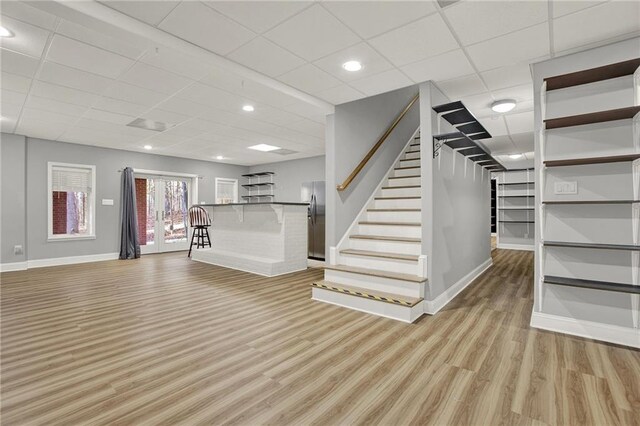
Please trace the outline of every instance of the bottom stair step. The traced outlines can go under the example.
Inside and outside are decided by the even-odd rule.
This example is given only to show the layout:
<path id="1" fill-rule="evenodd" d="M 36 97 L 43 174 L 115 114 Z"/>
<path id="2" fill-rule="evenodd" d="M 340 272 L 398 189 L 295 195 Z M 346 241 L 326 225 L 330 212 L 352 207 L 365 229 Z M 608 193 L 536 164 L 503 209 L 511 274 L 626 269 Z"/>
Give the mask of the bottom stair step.
<path id="1" fill-rule="evenodd" d="M 413 307 L 422 301 L 422 298 L 413 298 L 405 296 L 388 293 L 376 292 L 366 289 L 322 280 L 311 284 L 314 287 L 340 293 L 393 304 L 408 307 Z"/>
<path id="2" fill-rule="evenodd" d="M 411 282 L 418 284 L 424 283 L 428 279 L 426 278 L 415 275 L 380 270 L 344 265 L 334 265 L 326 264 L 325 269 L 340 271 L 353 274 L 365 275 Z"/>

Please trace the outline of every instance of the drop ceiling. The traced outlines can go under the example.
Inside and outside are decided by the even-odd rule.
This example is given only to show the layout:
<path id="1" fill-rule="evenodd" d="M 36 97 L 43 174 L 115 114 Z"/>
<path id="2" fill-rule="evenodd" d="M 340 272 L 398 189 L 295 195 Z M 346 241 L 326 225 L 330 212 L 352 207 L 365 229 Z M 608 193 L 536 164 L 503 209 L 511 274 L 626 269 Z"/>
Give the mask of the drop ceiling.
<path id="1" fill-rule="evenodd" d="M 105 1 L 100 4 L 105 14 L 125 15 L 181 43 L 188 43 L 261 76 L 254 79 L 191 55 L 189 50 L 170 46 L 51 2 L 2 2 L 2 25 L 11 29 L 16 37 L 1 40 L 2 131 L 35 137 L 137 151 L 151 144 L 154 153 L 215 161 L 219 155 L 228 163 L 251 165 L 324 154 L 324 103 L 335 105 L 432 79 L 449 98 L 462 100 L 494 137 L 485 144 L 492 153 L 508 162 L 507 154 L 525 153 L 518 164 L 533 158 L 533 92 L 528 63 L 637 35 L 640 31 L 640 3 L 636 1 L 371 2 Z M 489 110 L 494 99 L 515 98 L 518 106 L 508 114 L 498 115 Z M 126 125 L 139 118 L 165 123 L 171 127 L 163 133 Z M 249 146 L 265 143 L 295 152 L 287 156 L 248 150 Z M 340 66 L 352 58 L 361 61 L 364 69 L 352 74 Z M 247 103 L 256 107 L 252 113 L 241 111 Z M 308 103 L 311 96 L 322 101 Z"/>

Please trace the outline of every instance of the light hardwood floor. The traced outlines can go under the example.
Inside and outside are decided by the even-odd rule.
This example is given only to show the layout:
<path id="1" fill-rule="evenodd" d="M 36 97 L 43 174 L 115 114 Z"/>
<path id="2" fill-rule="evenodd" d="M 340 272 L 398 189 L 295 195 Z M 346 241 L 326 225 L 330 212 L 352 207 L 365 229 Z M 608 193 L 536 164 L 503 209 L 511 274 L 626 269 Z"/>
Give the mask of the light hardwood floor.
<path id="1" fill-rule="evenodd" d="M 322 279 L 322 270 L 310 270 L 278 278 L 266 278 L 188 261 L 183 254 L 151 255 L 136 261 L 114 261 L 1 274 L 2 425 L 147 424 L 465 424 L 484 425 L 511 424 L 640 425 L 640 351 L 531 329 L 533 256 L 528 252 L 494 250 L 494 266 L 441 312 L 409 325 L 309 300 L 311 281 Z"/>

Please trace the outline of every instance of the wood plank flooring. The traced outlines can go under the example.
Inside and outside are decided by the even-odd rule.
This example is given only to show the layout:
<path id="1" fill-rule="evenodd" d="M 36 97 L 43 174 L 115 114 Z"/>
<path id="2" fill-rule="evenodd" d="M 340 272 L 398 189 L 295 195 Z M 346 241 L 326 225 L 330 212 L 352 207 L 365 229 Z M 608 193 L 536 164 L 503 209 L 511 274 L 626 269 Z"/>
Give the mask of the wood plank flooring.
<path id="1" fill-rule="evenodd" d="M 186 260 L 184 254 L 151 255 L 135 261 L 114 261 L 6 273 L 1 275 L 1 425 L 28 425 L 263 424 L 435 424 L 478 425 L 523 424 L 640 425 L 640 351 L 529 328 L 532 299 L 533 255 L 528 252 L 493 250 L 494 266 L 441 312 L 409 325 L 310 300 L 310 282 L 322 279 L 323 271 L 314 269 L 278 278 L 265 278 Z"/>

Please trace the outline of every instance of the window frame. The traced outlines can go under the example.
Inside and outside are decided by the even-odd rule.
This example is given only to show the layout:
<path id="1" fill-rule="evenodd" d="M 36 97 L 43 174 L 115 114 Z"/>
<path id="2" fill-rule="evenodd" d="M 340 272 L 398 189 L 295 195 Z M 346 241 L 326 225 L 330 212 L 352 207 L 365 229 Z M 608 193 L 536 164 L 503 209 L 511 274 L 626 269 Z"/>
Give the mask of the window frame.
<path id="1" fill-rule="evenodd" d="M 88 240 L 96 238 L 96 165 L 89 165 L 68 163 L 56 162 L 48 162 L 47 173 L 47 211 L 48 221 L 47 230 L 48 234 L 47 241 L 67 241 Z M 62 234 L 53 234 L 53 184 L 52 180 L 53 174 L 53 168 L 61 167 L 79 169 L 86 169 L 91 171 L 91 191 L 88 195 L 89 217 L 89 225 L 90 233 L 79 235 Z"/>
<path id="2" fill-rule="evenodd" d="M 239 184 L 238 179 L 230 178 L 215 177 L 215 204 L 221 204 L 219 203 L 218 202 L 218 184 L 221 180 L 221 182 L 232 183 L 234 184 L 234 199 L 233 203 L 238 203 L 239 201 Z"/>

